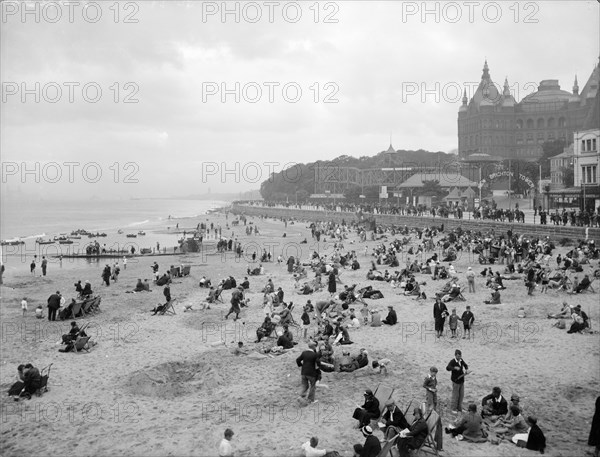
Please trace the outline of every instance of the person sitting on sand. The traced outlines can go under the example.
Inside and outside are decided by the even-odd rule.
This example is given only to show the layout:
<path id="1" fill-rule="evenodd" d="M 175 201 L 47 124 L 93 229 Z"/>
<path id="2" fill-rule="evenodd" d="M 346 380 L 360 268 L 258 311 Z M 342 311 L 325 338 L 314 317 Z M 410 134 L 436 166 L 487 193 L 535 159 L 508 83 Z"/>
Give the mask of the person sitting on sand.
<path id="1" fill-rule="evenodd" d="M 262 290 L 261 292 L 264 293 L 274 293 L 275 291 L 275 287 L 271 278 L 269 278 L 265 286 Z"/>
<path id="2" fill-rule="evenodd" d="M 484 303 L 487 304 L 501 304 L 500 291 L 496 288 L 491 294 L 491 299 L 489 300 L 485 300 Z"/>
<path id="3" fill-rule="evenodd" d="M 138 278 L 137 281 L 136 285 L 134 289 L 134 292 L 140 292 L 145 290 L 145 288 L 141 278 Z"/>
<path id="4" fill-rule="evenodd" d="M 248 278 L 249 277 L 244 277 L 244 281 L 241 284 L 241 285 L 244 290 L 248 290 L 250 288 L 250 284 Z"/>
<path id="5" fill-rule="evenodd" d="M 282 332 L 281 330 L 277 332 L 278 339 L 277 340 L 277 346 L 279 346 L 283 348 L 284 349 L 291 349 L 295 346 L 292 340 L 290 340 L 290 337 L 292 337 L 291 333 L 287 328 L 286 326 Z"/>
<path id="6" fill-rule="evenodd" d="M 468 407 L 468 412 L 460 417 L 452 424 L 445 428 L 446 433 L 459 438 L 459 440 L 463 439 L 472 442 L 484 442 L 488 440 L 484 436 L 482 426 L 482 418 L 480 414 L 477 414 L 477 407 L 475 403 L 471 403 Z"/>
<path id="7" fill-rule="evenodd" d="M 570 329 L 566 332 L 570 334 L 580 332 L 589 327 L 589 319 L 586 313 L 581 309 L 581 305 L 577 305 L 572 311 L 571 317 L 572 319 L 572 323 Z"/>
<path id="8" fill-rule="evenodd" d="M 42 378 L 39 370 L 30 363 L 29 363 L 24 366 L 23 371 L 23 389 L 21 395 L 26 397 L 30 399 L 35 392 L 42 387 Z"/>
<path id="9" fill-rule="evenodd" d="M 326 455 L 327 451 L 323 449 L 319 449 L 317 448 L 319 441 L 318 437 L 314 436 L 310 438 L 310 440 L 302 444 L 301 448 L 303 452 L 304 457 L 321 457 Z"/>
<path id="10" fill-rule="evenodd" d="M 382 326 L 381 315 L 378 309 L 375 309 L 371 311 L 371 321 L 370 326 L 373 327 L 378 327 Z"/>
<path id="11" fill-rule="evenodd" d="M 380 406 L 379 401 L 373 394 L 372 390 L 368 389 L 364 393 L 364 403 L 362 406 L 358 405 L 353 414 L 352 418 L 358 420 L 358 424 L 357 428 L 361 428 L 366 425 L 369 425 L 371 420 L 380 418 Z"/>
<path id="12" fill-rule="evenodd" d="M 495 424 L 496 426 L 495 431 L 497 435 L 503 435 L 509 433 L 523 433 L 528 431 L 528 425 L 517 406 L 511 406 L 510 410 L 512 414 L 511 415 L 511 419 L 507 420 L 502 419 Z"/>
<path id="13" fill-rule="evenodd" d="M 508 412 L 508 405 L 506 399 L 502 396 L 500 387 L 493 387 L 492 393 L 484 397 L 483 398 L 481 403 L 482 407 L 481 417 L 492 416 L 492 420 L 495 420 L 494 416 L 505 416 Z"/>
<path id="14" fill-rule="evenodd" d="M 562 308 L 559 313 L 552 314 L 548 313 L 547 318 L 551 319 L 564 319 L 570 317 L 572 308 L 570 308 L 572 307 L 566 303 L 568 302 L 563 302 L 562 307 Z"/>
<path id="15" fill-rule="evenodd" d="M 362 426 L 361 431 L 364 437 L 366 438 L 364 444 L 356 444 L 353 446 L 354 452 L 354 457 L 377 457 L 381 451 L 381 444 L 378 438 L 374 436 L 372 428 L 368 425 L 367 425 L 363 427 Z"/>
<path id="16" fill-rule="evenodd" d="M 234 355 L 238 356 L 243 355 L 247 355 L 248 353 L 248 351 L 244 346 L 243 342 L 239 341 L 237 344 L 237 346 L 231 349 L 231 353 Z"/>
<path id="17" fill-rule="evenodd" d="M 209 294 L 206 299 L 207 302 L 210 303 L 215 303 L 217 291 L 215 290 L 214 286 L 210 286 L 209 293 Z"/>
<path id="18" fill-rule="evenodd" d="M 270 336 L 276 326 L 271 320 L 270 316 L 266 316 L 261 326 L 256 331 L 257 338 L 256 343 L 261 342 L 262 338 Z"/>
<path id="19" fill-rule="evenodd" d="M 170 276 L 168 273 L 164 273 L 156 282 L 157 286 L 161 286 L 166 285 L 171 282 Z"/>
<path id="20" fill-rule="evenodd" d="M 207 277 L 203 276 L 202 277 L 199 282 L 199 287 L 202 288 L 209 288 L 211 284 L 211 280 L 206 278 Z"/>
<path id="21" fill-rule="evenodd" d="M 397 315 L 393 307 L 394 306 L 389 305 L 388 308 L 388 314 L 384 320 L 382 322 L 383 324 L 390 325 L 395 325 L 397 322 Z"/>
<path id="22" fill-rule="evenodd" d="M 513 443 L 520 447 L 524 447 L 530 450 L 539 451 L 542 455 L 545 452 L 546 442 L 545 436 L 537 424 L 537 418 L 534 416 L 528 416 L 527 421 L 529 428 L 527 433 L 515 434 L 512 438 Z"/>
<path id="23" fill-rule="evenodd" d="M 8 395 L 18 397 L 23 390 L 24 384 L 24 369 L 25 365 L 24 364 L 20 364 L 19 366 L 18 364 L 18 379 L 10 388 L 8 392 Z"/>

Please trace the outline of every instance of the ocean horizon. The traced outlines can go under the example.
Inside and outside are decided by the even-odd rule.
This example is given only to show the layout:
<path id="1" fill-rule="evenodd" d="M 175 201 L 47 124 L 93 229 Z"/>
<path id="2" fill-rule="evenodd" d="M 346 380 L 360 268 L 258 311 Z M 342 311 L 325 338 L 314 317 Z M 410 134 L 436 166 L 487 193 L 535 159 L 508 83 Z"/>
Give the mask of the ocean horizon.
<path id="1" fill-rule="evenodd" d="M 165 220 L 198 217 L 213 209 L 229 205 L 229 202 L 214 200 L 146 199 L 131 199 L 129 200 L 81 200 L 17 201 L 3 200 L 0 210 L 0 239 L 5 240 L 21 239 L 25 241 L 41 237 L 46 239 L 62 234 L 70 234 L 73 230 L 83 229 L 93 232 L 103 232 L 132 229 L 141 230 L 145 227 Z"/>

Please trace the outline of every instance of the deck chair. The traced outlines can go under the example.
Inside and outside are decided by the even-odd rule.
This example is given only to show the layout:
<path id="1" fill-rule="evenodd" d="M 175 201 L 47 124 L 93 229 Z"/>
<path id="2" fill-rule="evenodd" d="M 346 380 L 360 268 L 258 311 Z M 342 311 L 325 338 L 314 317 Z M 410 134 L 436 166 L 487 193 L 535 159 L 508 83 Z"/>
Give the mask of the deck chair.
<path id="1" fill-rule="evenodd" d="M 223 299 L 221 296 L 224 289 L 222 288 L 217 288 L 216 290 L 214 302 L 221 301 L 219 302 L 224 303 Z"/>
<path id="2" fill-rule="evenodd" d="M 71 317 L 69 318 L 75 319 L 81 311 L 83 302 L 75 302 L 72 307 L 71 310 Z"/>
<path id="3" fill-rule="evenodd" d="M 426 418 L 428 433 L 425 440 L 422 444 L 416 451 L 416 455 L 420 455 L 421 452 L 428 453 L 435 455 L 439 457 L 439 455 L 438 444 L 436 440 L 436 435 L 440 421 L 439 415 L 435 410 L 431 410 Z"/>
<path id="4" fill-rule="evenodd" d="M 83 350 L 87 352 L 89 352 L 89 348 L 88 344 L 91 337 L 88 336 L 84 337 L 80 337 L 82 336 L 78 337 L 74 344 L 72 353 L 73 352 L 80 352 Z"/>
<path id="5" fill-rule="evenodd" d="M 392 452 L 393 447 L 396 445 L 396 442 L 400 434 L 396 434 L 388 440 L 384 440 L 385 445 L 383 446 L 381 451 L 380 452 L 377 456 L 378 457 L 393 457 L 394 455 Z"/>
<path id="6" fill-rule="evenodd" d="M 375 399 L 376 397 L 379 402 L 380 415 L 384 413 L 385 408 L 385 404 L 392 396 L 395 390 L 396 389 L 380 384 L 379 384 L 374 393 Z"/>
<path id="7" fill-rule="evenodd" d="M 157 315 L 175 315 L 176 313 L 174 307 L 174 303 L 176 303 L 176 299 L 172 299 L 172 300 L 168 302 L 163 306 L 162 310 L 157 313 Z"/>
<path id="8" fill-rule="evenodd" d="M 588 286 L 583 289 L 582 289 L 580 293 L 589 292 L 595 293 L 595 291 L 592 285 L 594 282 L 596 278 L 594 277 L 593 276 Z"/>
<path id="9" fill-rule="evenodd" d="M 190 265 L 187 265 L 183 267 L 181 275 L 184 276 L 188 276 L 190 275 L 191 267 Z"/>

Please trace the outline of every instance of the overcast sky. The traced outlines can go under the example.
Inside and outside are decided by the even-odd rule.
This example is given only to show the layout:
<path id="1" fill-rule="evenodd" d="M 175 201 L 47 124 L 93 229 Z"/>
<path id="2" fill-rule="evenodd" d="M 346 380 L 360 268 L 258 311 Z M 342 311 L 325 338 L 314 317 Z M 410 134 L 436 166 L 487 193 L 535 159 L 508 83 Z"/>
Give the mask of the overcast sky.
<path id="1" fill-rule="evenodd" d="M 388 148 L 391 133 L 395 148 L 451 151 L 457 148 L 457 116 L 462 88 L 472 95 L 487 57 L 492 79 L 501 85 L 507 76 L 517 101 L 533 91 L 542 79 L 558 79 L 562 89 L 571 91 L 576 73 L 582 89 L 599 58 L 599 2 L 594 1 L 504 2 L 376 2 L 372 1 L 302 2 L 140 2 L 100 3 L 83 8 L 83 2 L 28 5 L 15 2 L 2 2 L 1 45 L 2 106 L 1 117 L 2 199 L 26 195 L 45 197 L 111 197 L 184 195 L 194 193 L 240 191 L 258 188 L 270 170 L 280 171 L 287 163 L 330 159 L 345 154 L 355 156 L 372 155 Z M 32 173 L 23 175 L 23 161 Z M 225 5 L 231 12 L 223 17 Z"/>

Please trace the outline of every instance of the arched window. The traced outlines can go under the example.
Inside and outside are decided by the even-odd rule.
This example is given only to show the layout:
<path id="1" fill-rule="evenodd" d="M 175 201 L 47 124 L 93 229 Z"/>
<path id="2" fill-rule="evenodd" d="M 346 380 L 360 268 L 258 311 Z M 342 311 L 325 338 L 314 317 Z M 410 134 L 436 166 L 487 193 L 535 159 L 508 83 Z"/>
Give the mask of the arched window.
<path id="1" fill-rule="evenodd" d="M 522 129 L 523 127 L 523 121 L 522 119 L 518 119 L 516 122 L 516 128 L 518 129 Z"/>
<path id="2" fill-rule="evenodd" d="M 537 121 L 537 128 L 539 129 L 544 128 L 544 120 L 543 118 L 539 118 Z"/>
<path id="3" fill-rule="evenodd" d="M 564 127 L 566 126 L 566 122 L 564 117 L 560 117 L 558 121 L 558 127 Z"/>
<path id="4" fill-rule="evenodd" d="M 528 119 L 526 124 L 528 129 L 533 129 L 534 127 L 534 121 L 532 119 Z"/>
<path id="5" fill-rule="evenodd" d="M 547 123 L 547 127 L 550 128 L 555 128 L 555 119 L 551 117 L 551 118 L 548 119 Z"/>

